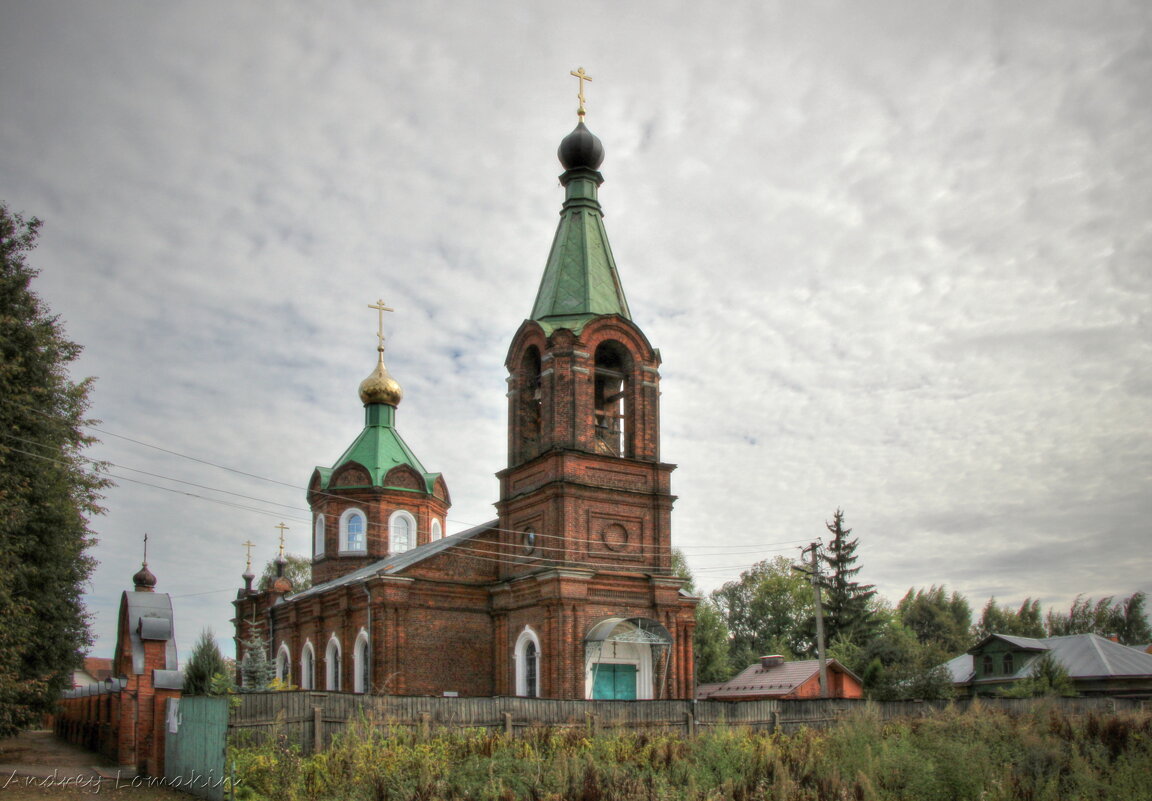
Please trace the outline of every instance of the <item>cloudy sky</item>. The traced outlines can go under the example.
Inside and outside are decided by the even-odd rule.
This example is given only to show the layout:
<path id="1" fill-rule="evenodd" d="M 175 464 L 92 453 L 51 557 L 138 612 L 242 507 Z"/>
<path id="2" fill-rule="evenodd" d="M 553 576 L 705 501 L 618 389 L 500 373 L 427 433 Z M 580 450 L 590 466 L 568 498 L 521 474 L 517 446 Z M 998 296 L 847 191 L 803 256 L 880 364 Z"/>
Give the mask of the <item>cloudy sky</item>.
<path id="1" fill-rule="evenodd" d="M 490 519 L 505 455 L 504 355 L 512 334 L 530 311 L 562 202 L 555 148 L 576 122 L 576 66 L 588 70 L 588 123 L 606 145 L 601 202 L 633 316 L 663 353 L 663 459 L 676 464 L 674 534 L 707 591 L 763 557 L 798 554 L 840 506 L 860 543 L 861 576 L 894 602 L 910 588 L 945 583 L 981 606 L 989 596 L 1067 606 L 1074 597 L 1152 592 L 1152 147 L 1152 6 L 1132 2 L 582 2 L 577 4 L 422 2 L 77 2 L 0 0 L 0 200 L 46 223 L 34 257 L 40 293 L 85 350 L 73 374 L 97 376 L 93 410 L 102 442 L 90 455 L 113 464 L 89 596 L 99 656 L 111 654 L 119 595 L 139 565 L 144 533 L 160 590 L 173 594 L 182 655 L 206 625 L 230 648 L 230 612 L 250 538 L 258 567 L 275 554 L 278 522 L 287 522 L 289 551 L 311 553 L 304 487 L 314 466 L 332 463 L 362 427 L 357 385 L 374 367 L 377 297 L 397 309 L 387 320 L 389 368 L 406 389 L 397 424 L 427 468 L 444 472 L 453 496 L 450 533 Z"/>

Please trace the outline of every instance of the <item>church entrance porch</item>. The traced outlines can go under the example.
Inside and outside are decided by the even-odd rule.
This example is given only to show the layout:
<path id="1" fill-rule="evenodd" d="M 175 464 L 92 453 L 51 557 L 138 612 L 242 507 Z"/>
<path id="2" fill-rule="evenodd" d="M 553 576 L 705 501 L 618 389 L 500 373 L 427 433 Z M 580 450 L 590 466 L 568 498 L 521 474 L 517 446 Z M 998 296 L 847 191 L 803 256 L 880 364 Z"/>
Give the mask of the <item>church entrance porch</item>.
<path id="1" fill-rule="evenodd" d="M 585 639 L 585 698 L 597 700 L 652 700 L 667 694 L 661 690 L 666 687 L 672 641 L 672 637 L 666 628 L 656 621 L 645 618 L 610 618 L 595 625 Z"/>

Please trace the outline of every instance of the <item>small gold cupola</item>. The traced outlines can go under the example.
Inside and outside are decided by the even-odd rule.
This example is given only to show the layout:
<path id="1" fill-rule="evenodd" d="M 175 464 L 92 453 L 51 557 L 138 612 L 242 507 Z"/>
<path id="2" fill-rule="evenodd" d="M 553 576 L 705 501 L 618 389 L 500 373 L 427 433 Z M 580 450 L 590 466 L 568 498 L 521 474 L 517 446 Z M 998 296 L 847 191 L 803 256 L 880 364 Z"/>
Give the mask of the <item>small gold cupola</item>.
<path id="1" fill-rule="evenodd" d="M 381 299 L 375 304 L 370 304 L 370 308 L 378 309 L 380 320 L 378 335 L 378 362 L 374 371 L 359 384 L 359 395 L 364 405 L 379 404 L 385 404 L 393 407 L 397 407 L 403 396 L 403 391 L 400 384 L 389 374 L 384 359 L 383 311 L 394 311 L 385 305 Z"/>

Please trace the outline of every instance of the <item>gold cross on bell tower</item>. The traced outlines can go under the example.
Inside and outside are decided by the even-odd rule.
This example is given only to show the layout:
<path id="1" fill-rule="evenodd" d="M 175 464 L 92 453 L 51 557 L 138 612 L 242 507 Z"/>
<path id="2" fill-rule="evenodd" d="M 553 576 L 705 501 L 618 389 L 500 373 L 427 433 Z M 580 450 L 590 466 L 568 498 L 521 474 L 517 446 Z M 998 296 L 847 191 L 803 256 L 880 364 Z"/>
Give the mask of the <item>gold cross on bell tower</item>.
<path id="1" fill-rule="evenodd" d="M 282 560 L 283 557 L 285 544 L 284 540 L 285 536 L 284 532 L 290 528 L 282 522 L 274 527 L 280 530 L 279 539 L 279 555 Z"/>
<path id="2" fill-rule="evenodd" d="M 383 315 L 384 311 L 393 312 L 393 308 L 387 307 L 381 298 L 374 304 L 369 304 L 368 307 L 378 310 L 378 350 L 383 351 L 385 338 L 383 332 Z"/>
<path id="3" fill-rule="evenodd" d="M 251 573 L 251 549 L 255 547 L 255 543 L 249 540 L 242 544 L 246 549 L 246 562 L 247 560 L 246 572 Z"/>
<path id="4" fill-rule="evenodd" d="M 584 105 L 586 101 L 584 94 L 584 82 L 593 80 L 586 74 L 584 68 L 581 67 L 576 70 L 570 72 L 570 75 L 578 78 L 579 82 L 578 98 L 579 100 L 578 115 L 582 121 L 586 113 Z"/>

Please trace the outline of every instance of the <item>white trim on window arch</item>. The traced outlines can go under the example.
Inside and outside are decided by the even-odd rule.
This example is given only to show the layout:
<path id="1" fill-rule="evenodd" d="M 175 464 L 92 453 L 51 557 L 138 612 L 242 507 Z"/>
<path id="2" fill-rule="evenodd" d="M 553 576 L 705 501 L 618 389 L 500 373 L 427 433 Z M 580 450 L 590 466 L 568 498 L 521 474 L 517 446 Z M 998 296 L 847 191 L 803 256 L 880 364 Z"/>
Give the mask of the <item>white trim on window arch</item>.
<path id="1" fill-rule="evenodd" d="M 370 656 L 368 635 L 365 629 L 361 628 L 354 645 L 353 656 L 353 691 L 357 693 L 364 693 L 368 691 L 369 685 Z"/>
<path id="2" fill-rule="evenodd" d="M 315 515 L 314 526 L 314 559 L 323 556 L 325 552 L 325 535 L 326 529 L 325 516 L 319 513 Z"/>
<path id="3" fill-rule="evenodd" d="M 300 685 L 301 689 L 308 690 L 314 689 L 315 651 L 310 639 L 307 639 L 301 651 L 300 668 Z"/>
<path id="4" fill-rule="evenodd" d="M 444 536 L 441 522 L 437 518 L 433 518 L 431 522 L 430 533 L 430 540 L 433 541 L 441 539 Z"/>
<path id="5" fill-rule="evenodd" d="M 363 553 L 367 551 L 367 517 L 361 509 L 353 507 L 345 510 L 341 515 L 339 524 L 340 536 L 340 553 Z M 355 523 L 356 518 L 360 521 L 358 531 Z"/>
<path id="6" fill-rule="evenodd" d="M 286 643 L 281 643 L 276 655 L 275 666 L 275 679 L 286 684 L 291 684 L 291 662 L 290 651 Z"/>
<path id="7" fill-rule="evenodd" d="M 531 627 L 526 625 L 517 640 L 514 650 L 515 678 L 515 692 L 517 696 L 526 697 L 540 697 L 541 688 L 540 683 L 542 654 L 538 635 Z"/>
<path id="8" fill-rule="evenodd" d="M 338 638 L 333 632 L 326 647 L 325 658 L 325 669 L 326 685 L 325 689 L 338 692 L 341 688 L 341 675 L 342 649 Z"/>
<path id="9" fill-rule="evenodd" d="M 406 510 L 397 510 L 389 517 L 389 553 L 402 553 L 416 546 L 417 525 L 414 516 Z"/>

